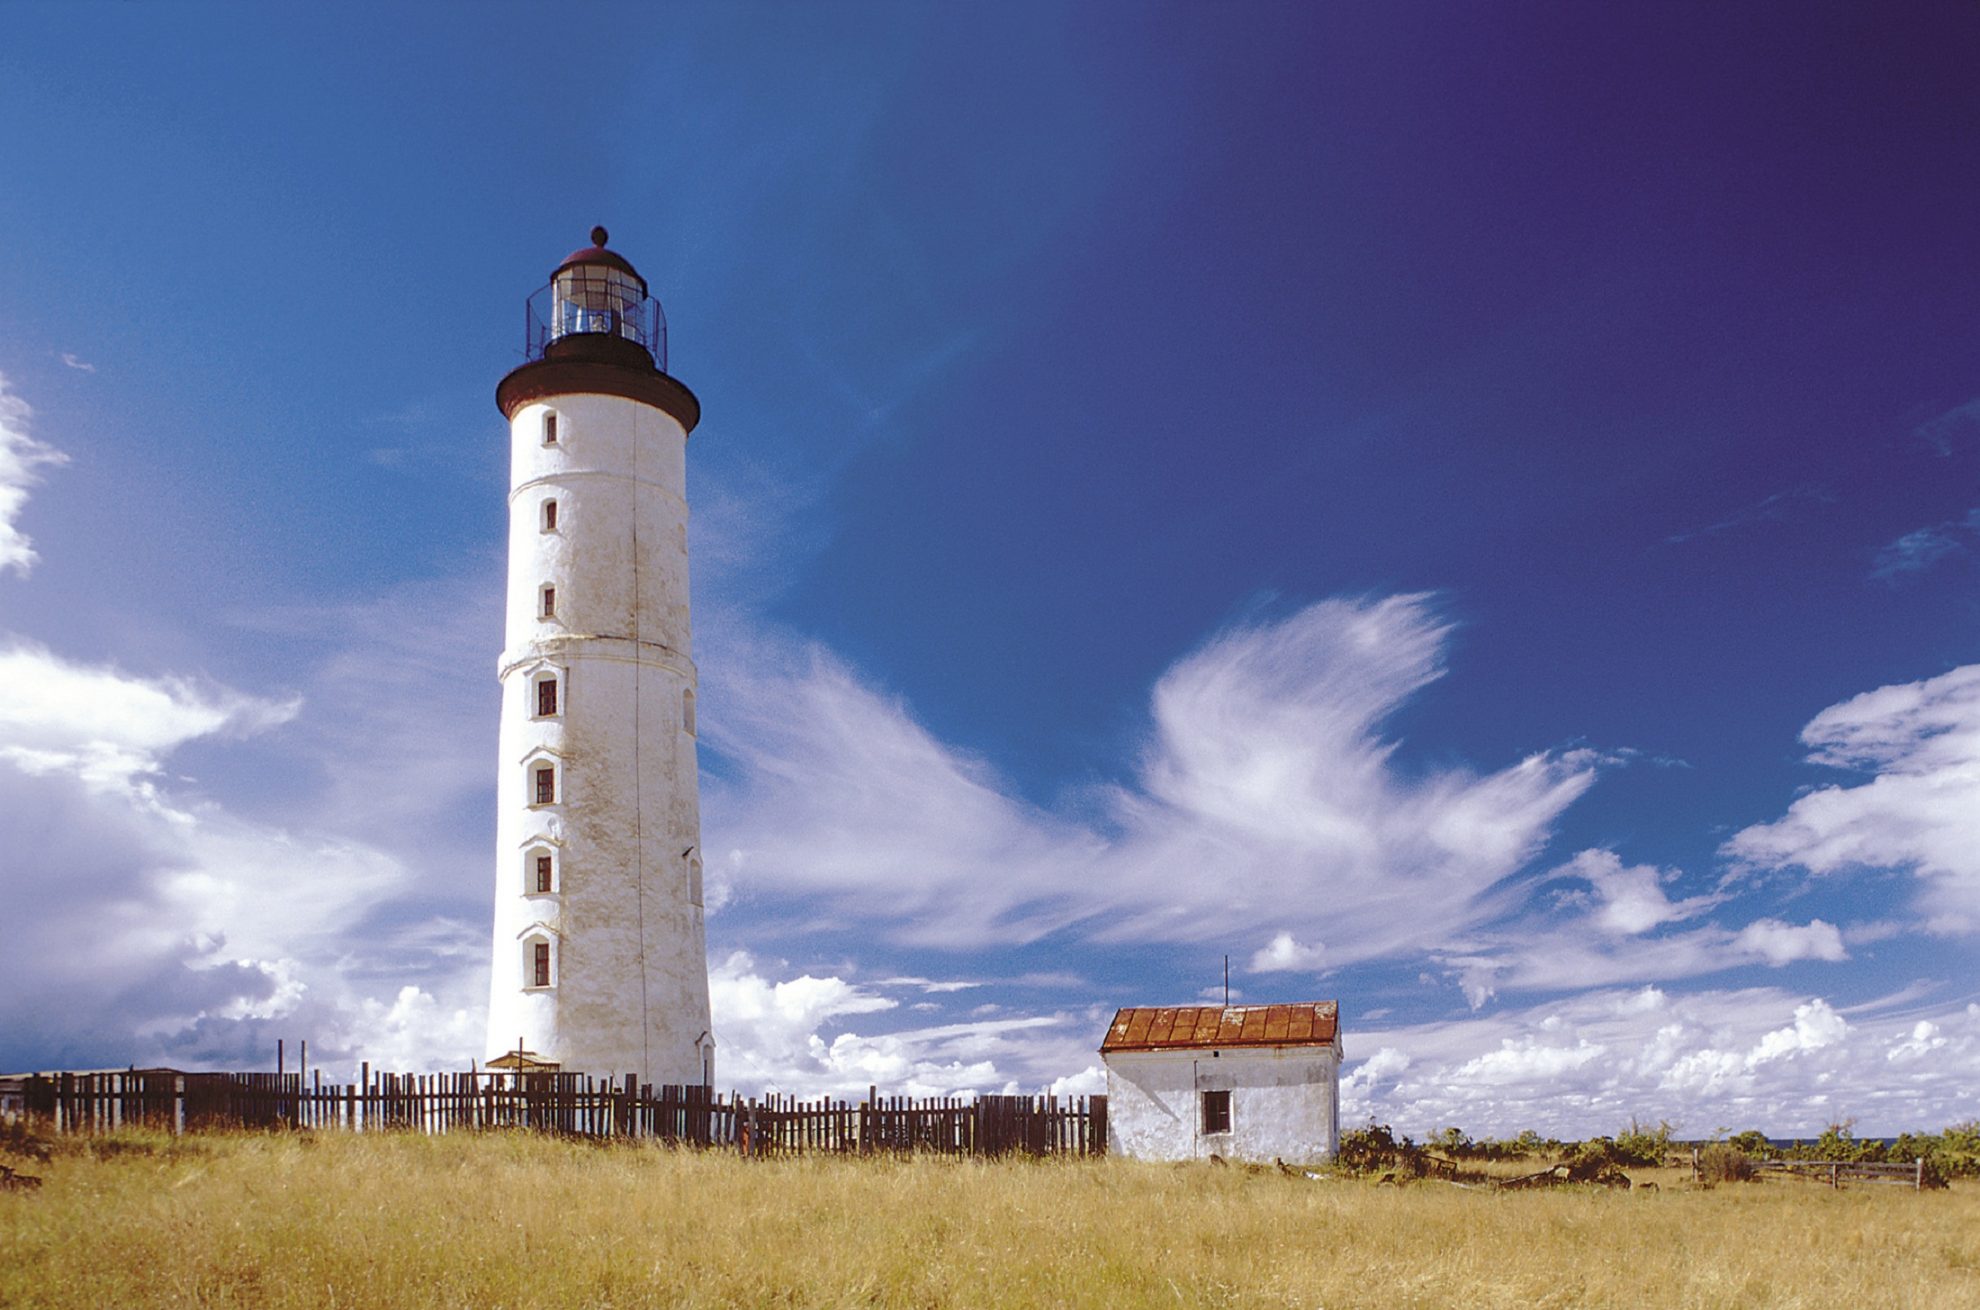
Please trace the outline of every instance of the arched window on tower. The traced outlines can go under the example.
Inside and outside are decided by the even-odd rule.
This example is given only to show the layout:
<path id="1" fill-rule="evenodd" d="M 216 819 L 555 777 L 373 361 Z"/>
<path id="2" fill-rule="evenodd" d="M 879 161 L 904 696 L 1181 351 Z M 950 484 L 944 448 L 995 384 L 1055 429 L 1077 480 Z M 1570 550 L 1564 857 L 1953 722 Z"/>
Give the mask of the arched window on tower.
<path id="1" fill-rule="evenodd" d="M 559 528 L 559 502 L 554 498 L 549 498 L 542 501 L 541 518 L 541 531 L 545 533 L 556 533 Z"/>
<path id="2" fill-rule="evenodd" d="M 558 800 L 557 771 L 554 763 L 538 762 L 530 766 L 530 804 L 538 806 L 555 804 Z"/>
<path id="3" fill-rule="evenodd" d="M 690 859 L 688 870 L 689 898 L 693 906 L 700 907 L 704 904 L 703 893 L 703 864 L 699 855 L 695 854 Z"/>
<path id="4" fill-rule="evenodd" d="M 524 895 L 553 895 L 559 891 L 558 876 L 559 872 L 557 854 L 554 848 L 547 845 L 536 845 L 525 849 L 523 863 Z"/>
<path id="5" fill-rule="evenodd" d="M 560 678 L 554 671 L 538 674 L 534 679 L 534 716 L 539 718 L 559 716 L 561 709 Z"/>
<path id="6" fill-rule="evenodd" d="M 523 984 L 526 989 L 546 989 L 556 985 L 556 964 L 554 943 L 547 934 L 536 931 L 523 940 Z"/>
<path id="7" fill-rule="evenodd" d="M 696 692 L 690 687 L 683 692 L 683 729 L 690 736 L 695 736 L 697 731 L 696 720 Z"/>

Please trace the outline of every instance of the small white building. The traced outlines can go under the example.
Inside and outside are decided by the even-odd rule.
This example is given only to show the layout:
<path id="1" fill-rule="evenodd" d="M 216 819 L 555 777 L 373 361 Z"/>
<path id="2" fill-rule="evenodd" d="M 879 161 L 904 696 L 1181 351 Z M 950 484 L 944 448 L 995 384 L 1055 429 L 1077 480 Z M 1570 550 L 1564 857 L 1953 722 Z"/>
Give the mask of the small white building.
<path id="1" fill-rule="evenodd" d="M 1137 1007 L 1119 1009 L 1100 1048 L 1108 1083 L 1108 1152 L 1132 1158 L 1169 1161 L 1215 1157 L 1256 1162 L 1316 1162 L 1335 1158 L 1339 1143 L 1339 1072 L 1343 1058 L 1336 1001 L 1278 1005 L 1205 1007 Z"/>

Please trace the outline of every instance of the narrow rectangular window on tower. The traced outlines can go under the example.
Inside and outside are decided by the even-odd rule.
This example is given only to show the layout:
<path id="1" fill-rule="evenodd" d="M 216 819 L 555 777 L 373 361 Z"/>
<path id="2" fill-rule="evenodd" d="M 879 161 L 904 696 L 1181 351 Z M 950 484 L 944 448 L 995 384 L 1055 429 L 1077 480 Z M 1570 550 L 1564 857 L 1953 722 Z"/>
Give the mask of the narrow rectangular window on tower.
<path id="1" fill-rule="evenodd" d="M 546 942 L 536 942 L 533 951 L 533 985 L 537 987 L 546 987 L 550 985 L 551 978 L 550 969 L 550 945 Z"/>
<path id="2" fill-rule="evenodd" d="M 541 616 L 546 619 L 554 617 L 556 613 L 556 590 L 554 586 L 544 586 L 541 591 Z"/>
<path id="3" fill-rule="evenodd" d="M 552 411 L 545 413 L 543 420 L 543 444 L 548 445 L 558 444 L 558 415 Z"/>
<path id="4" fill-rule="evenodd" d="M 545 678 L 537 683 L 537 703 L 536 712 L 538 716 L 555 716 L 558 712 L 558 681 L 554 678 Z"/>
<path id="5" fill-rule="evenodd" d="M 553 858 L 548 854 L 535 857 L 535 890 L 539 893 L 550 893 L 553 889 Z"/>
<path id="6" fill-rule="evenodd" d="M 1202 1132 L 1206 1135 L 1228 1133 L 1231 1129 L 1231 1093 L 1228 1089 L 1202 1092 Z"/>
<path id="7" fill-rule="evenodd" d="M 550 804 L 555 802 L 555 772 L 554 767 L 546 765 L 537 767 L 534 773 L 534 795 L 536 804 Z"/>
<path id="8" fill-rule="evenodd" d="M 559 508 L 557 500 L 551 499 L 543 502 L 543 532 L 555 532 L 558 528 L 558 520 Z"/>

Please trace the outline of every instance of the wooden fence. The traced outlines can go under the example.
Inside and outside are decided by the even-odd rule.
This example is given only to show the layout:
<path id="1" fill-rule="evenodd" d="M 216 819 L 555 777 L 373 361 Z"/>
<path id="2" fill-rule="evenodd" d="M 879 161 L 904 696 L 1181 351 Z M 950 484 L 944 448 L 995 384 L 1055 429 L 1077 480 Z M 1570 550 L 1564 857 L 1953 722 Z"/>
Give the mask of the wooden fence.
<path id="1" fill-rule="evenodd" d="M 1821 1182 L 1837 1190 L 1846 1184 L 1891 1184 L 1907 1186 L 1922 1192 L 1926 1185 L 1926 1162 L 1922 1156 L 1908 1162 L 1829 1161 L 1791 1159 L 1756 1159 L 1751 1162 L 1757 1177 L 1776 1177 Z M 1692 1148 L 1693 1179 L 1703 1178 L 1700 1148 Z"/>
<path id="2" fill-rule="evenodd" d="M 374 1074 L 367 1066 L 356 1083 L 341 1086 L 296 1074 L 183 1073 L 165 1070 L 35 1076 L 24 1081 L 19 1100 L 25 1112 L 58 1132 L 94 1133 L 132 1124 L 183 1132 L 234 1126 L 427 1132 L 523 1129 L 598 1138 L 617 1137 L 735 1150 L 751 1156 L 922 1151 L 957 1155 L 1102 1155 L 1106 1149 L 1106 1097 L 980 1096 L 972 1099 L 881 1097 L 873 1087 L 864 1101 L 720 1095 L 709 1088 L 598 1080 L 576 1073 L 469 1073 L 421 1075 Z"/>

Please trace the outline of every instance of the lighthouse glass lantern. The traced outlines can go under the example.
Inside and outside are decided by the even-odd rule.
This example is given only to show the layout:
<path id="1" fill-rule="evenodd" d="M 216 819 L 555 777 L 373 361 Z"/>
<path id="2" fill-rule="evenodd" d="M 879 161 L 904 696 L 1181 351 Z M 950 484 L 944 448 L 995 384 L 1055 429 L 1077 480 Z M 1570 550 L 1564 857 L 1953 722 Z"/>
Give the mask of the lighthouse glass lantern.
<path id="1" fill-rule="evenodd" d="M 665 318 L 658 301 L 650 296 L 644 279 L 620 256 L 605 247 L 607 234 L 603 228 L 593 229 L 593 246 L 575 253 L 553 274 L 551 282 L 529 298 L 527 348 L 530 359 L 556 358 L 596 347 L 599 336 L 623 339 L 642 347 L 655 366 L 664 371 L 667 365 Z"/>

